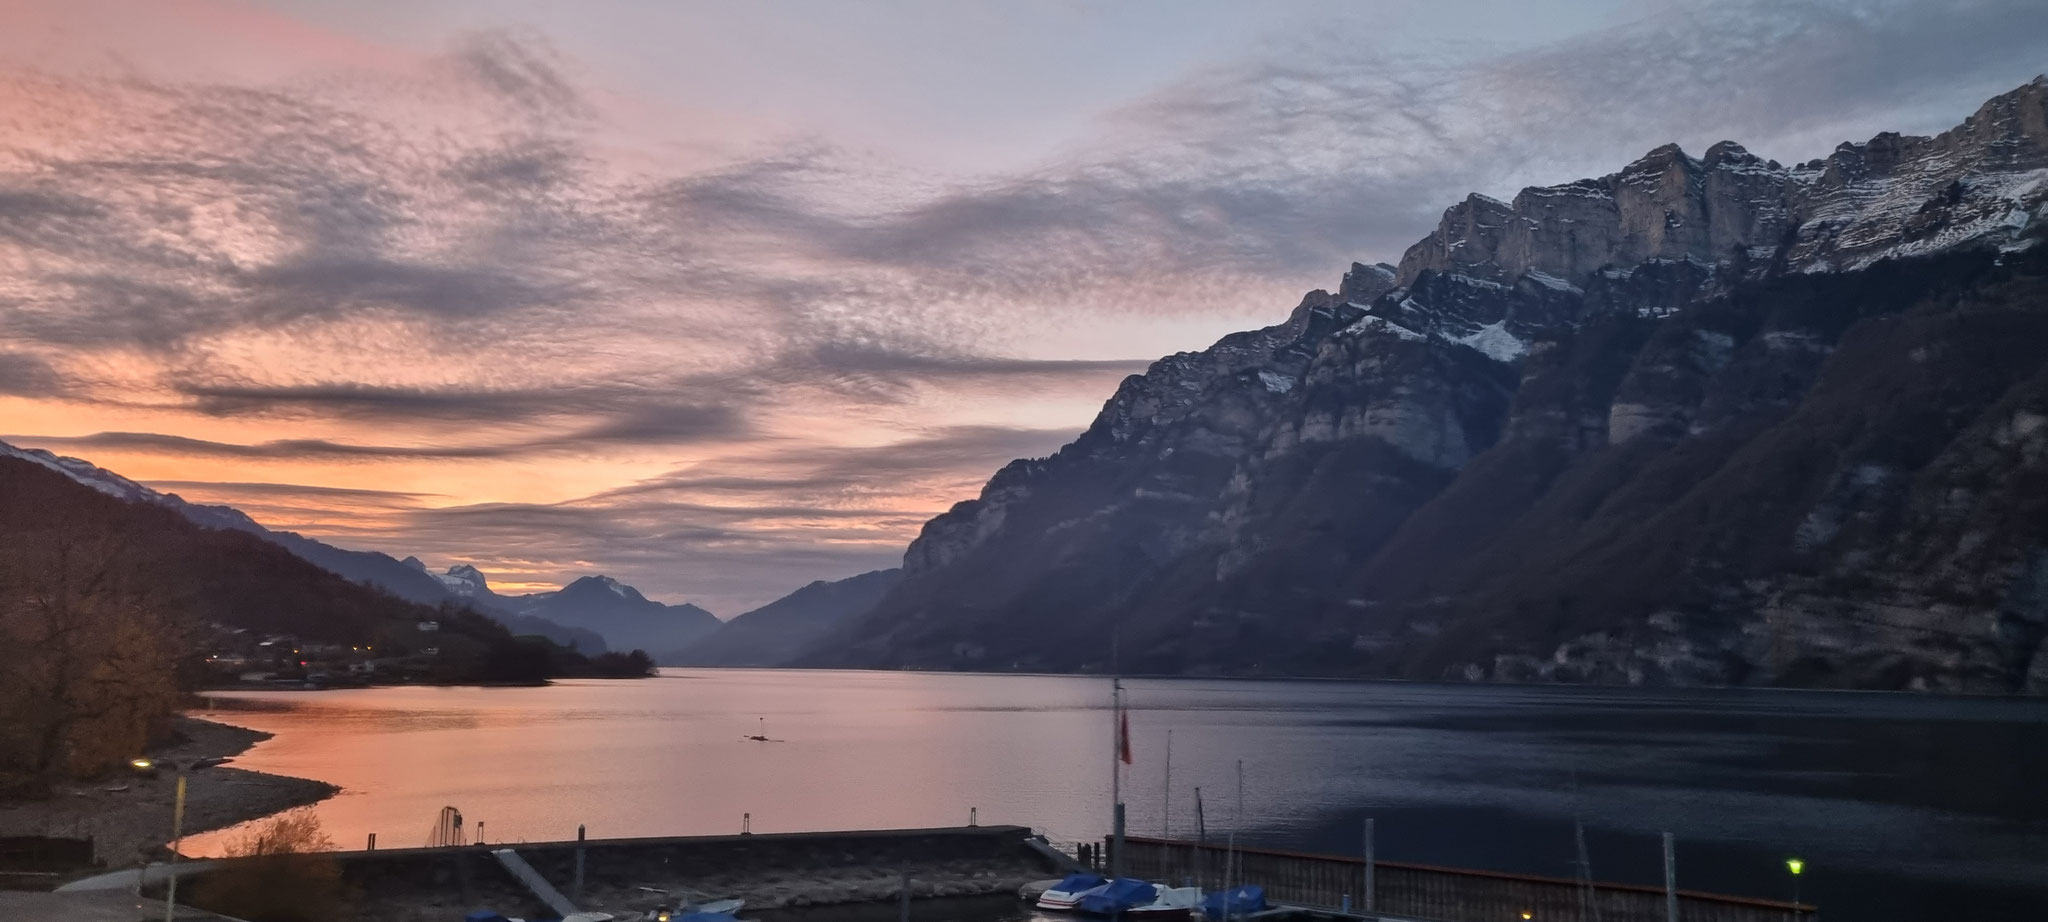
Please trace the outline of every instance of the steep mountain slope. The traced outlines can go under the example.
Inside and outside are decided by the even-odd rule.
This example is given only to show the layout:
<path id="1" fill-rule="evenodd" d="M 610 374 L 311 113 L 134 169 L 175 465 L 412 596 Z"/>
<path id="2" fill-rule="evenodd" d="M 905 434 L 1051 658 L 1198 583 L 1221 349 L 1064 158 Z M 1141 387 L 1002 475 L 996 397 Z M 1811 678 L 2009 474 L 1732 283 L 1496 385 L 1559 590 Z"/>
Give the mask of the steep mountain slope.
<path id="1" fill-rule="evenodd" d="M 2048 605 L 2048 548 L 2029 491 L 2038 478 L 2044 298 L 2039 240 L 2048 200 L 2048 79 L 1991 100 L 1955 129 L 1930 139 L 1884 134 L 1797 167 L 1762 160 L 1725 141 L 1696 159 L 1664 146 L 1610 176 L 1522 191 L 1511 204 L 1472 195 L 1394 265 L 1354 266 L 1335 293 L 1311 292 L 1285 323 L 1164 360 L 1124 382 L 1089 429 L 1052 457 L 1007 465 L 976 498 L 931 521 L 906 553 L 902 584 L 804 658 L 815 664 L 1047 669 L 1107 669 L 1112 632 L 1126 669 L 1648 682 L 1731 682 L 2048 691 L 2048 658 L 2039 654 Z"/>
<path id="2" fill-rule="evenodd" d="M 129 502 L 163 505 L 206 527 L 247 531 L 290 550 L 295 554 L 352 581 L 375 585 L 411 601 L 434 606 L 450 597 L 435 580 L 382 553 L 345 550 L 290 532 L 271 531 L 232 506 L 191 504 L 178 495 L 154 490 L 81 459 L 61 456 L 39 449 L 23 449 L 0 442 L 0 456 L 17 458 L 55 470 L 91 488 Z"/>
<path id="3" fill-rule="evenodd" d="M 720 623 L 712 613 L 690 603 L 668 605 L 645 598 L 638 590 L 604 575 L 582 577 L 557 591 L 516 597 L 497 596 L 497 603 L 517 612 L 572 628 L 598 632 L 615 649 L 638 649 L 646 651 L 678 651 L 717 631 Z"/>
<path id="4" fill-rule="evenodd" d="M 40 463 L 0 456 L 0 531 L 7 561 L 33 567 L 43 554 L 97 555 L 114 563 L 104 578 L 138 588 L 195 624 L 213 622 L 263 632 L 288 633 L 307 640 L 342 644 L 372 642 L 403 652 L 420 639 L 414 628 L 420 620 L 443 620 L 444 631 L 427 641 L 439 645 L 465 636 L 482 642 L 508 638 L 502 629 L 479 617 L 456 617 L 341 578 L 246 532 L 200 527 L 162 504 L 129 502 L 106 491 L 94 491 Z"/>
<path id="5" fill-rule="evenodd" d="M 14 458 L 46 468 L 92 489 L 124 501 L 165 507 L 206 528 L 241 530 L 279 546 L 305 560 L 353 582 L 375 587 L 408 601 L 428 606 L 467 602 L 518 634 L 543 636 L 586 653 L 606 652 L 605 639 L 590 631 L 566 627 L 517 611 L 515 607 L 494 605 L 495 596 L 472 597 L 458 590 L 462 582 L 451 583 L 430 573 L 414 557 L 402 562 L 380 552 L 346 550 L 291 532 L 270 530 L 231 506 L 192 504 L 176 494 L 157 491 L 78 458 L 64 457 L 39 449 L 22 449 L 0 441 L 0 457 Z"/>
<path id="6" fill-rule="evenodd" d="M 837 624 L 868 612 L 900 579 L 901 570 L 891 569 L 868 572 L 837 581 L 815 581 L 778 600 L 733 618 L 707 637 L 682 650 L 658 657 L 663 664 L 710 666 L 780 666 L 792 660 L 825 637 Z"/>

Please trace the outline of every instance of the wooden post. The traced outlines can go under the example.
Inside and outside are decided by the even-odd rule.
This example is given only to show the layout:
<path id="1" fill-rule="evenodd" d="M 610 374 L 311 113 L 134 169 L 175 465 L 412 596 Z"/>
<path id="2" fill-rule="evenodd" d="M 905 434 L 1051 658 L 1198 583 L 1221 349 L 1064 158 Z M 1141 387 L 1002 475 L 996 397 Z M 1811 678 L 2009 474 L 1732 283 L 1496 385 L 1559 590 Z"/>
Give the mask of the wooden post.
<path id="1" fill-rule="evenodd" d="M 1595 914 L 1592 905 L 1594 899 L 1590 866 L 1589 850 L 1586 843 L 1583 822 L 1574 820 L 1574 833 L 1576 853 L 1576 868 L 1578 899 L 1578 922 L 1585 922 Z"/>
<path id="2" fill-rule="evenodd" d="M 1366 911 L 1371 912 L 1376 908 L 1375 853 L 1375 820 L 1369 816 L 1365 822 L 1365 853 L 1363 905 Z"/>
<path id="3" fill-rule="evenodd" d="M 911 880 L 908 871 L 901 873 L 901 890 L 899 922 L 910 922 Z"/>
<path id="4" fill-rule="evenodd" d="M 184 765 L 179 764 L 176 782 L 173 821 L 173 837 L 167 866 L 169 875 L 165 903 L 164 922 L 173 922 L 174 917 L 177 886 L 176 863 L 178 859 L 182 835 L 182 817 L 186 803 L 187 782 Z"/>
<path id="5" fill-rule="evenodd" d="M 1678 922 L 1678 904 L 1675 871 L 1675 845 L 1673 833 L 1665 832 L 1662 836 L 1664 866 L 1666 914 L 1667 922 Z"/>
<path id="6" fill-rule="evenodd" d="M 377 834 L 374 832 L 369 832 L 367 838 L 367 845 L 366 850 L 370 851 L 374 851 L 376 847 L 376 842 Z"/>
<path id="7" fill-rule="evenodd" d="M 579 824 L 577 836 L 578 845 L 575 852 L 574 877 L 573 889 L 576 896 L 579 900 L 583 896 L 585 877 L 585 848 L 583 844 L 586 840 L 586 828 L 584 824 Z"/>

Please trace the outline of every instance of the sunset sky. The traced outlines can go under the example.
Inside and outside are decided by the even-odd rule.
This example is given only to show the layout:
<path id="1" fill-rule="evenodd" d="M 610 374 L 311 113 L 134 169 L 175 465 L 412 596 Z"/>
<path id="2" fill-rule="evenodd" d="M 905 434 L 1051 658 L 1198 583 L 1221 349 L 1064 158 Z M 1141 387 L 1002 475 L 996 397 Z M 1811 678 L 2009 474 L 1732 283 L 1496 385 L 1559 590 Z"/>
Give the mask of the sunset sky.
<path id="1" fill-rule="evenodd" d="M 195 501 L 232 503 L 272 527 L 445 566 L 472 562 L 510 593 L 599 572 L 729 617 L 810 581 L 894 565 L 919 527 L 1012 458 L 1047 454 L 1082 430 L 1119 380 L 1160 356 L 1281 319 L 1307 289 L 1333 286 L 1351 261 L 1395 260 L 1456 198 L 1602 174 L 1669 140 L 1696 154 L 1723 137 L 1789 163 L 1886 129 L 1931 134 L 2048 67 L 2048 3 L 1969 3 L 924 2 L 598 3 L 594 2 L 0 2 L 0 439 L 86 459 Z"/>

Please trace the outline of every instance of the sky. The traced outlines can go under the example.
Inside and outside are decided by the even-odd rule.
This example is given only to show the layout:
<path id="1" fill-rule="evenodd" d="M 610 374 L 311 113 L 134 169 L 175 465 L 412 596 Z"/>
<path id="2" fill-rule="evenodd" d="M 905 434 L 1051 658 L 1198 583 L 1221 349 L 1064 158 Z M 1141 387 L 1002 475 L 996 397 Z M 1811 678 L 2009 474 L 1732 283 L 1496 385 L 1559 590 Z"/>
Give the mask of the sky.
<path id="1" fill-rule="evenodd" d="M 2048 5 L 2032 0 L 1969 2 L 869 2 L 631 3 L 0 0 L 0 440 L 76 456 L 194 501 L 232 503 L 273 528 L 486 573 L 501 592 L 538 591 L 596 572 L 729 617 L 811 582 L 894 565 L 926 519 L 967 498 L 1008 459 L 1048 455 L 1083 430 L 1120 380 L 1158 357 L 1281 320 L 1308 289 L 1333 287 L 1351 261 L 1394 261 L 1457 199 L 1608 173 L 1667 141 L 1696 154 L 1723 138 L 1789 163 L 1886 130 L 1931 135 L 2048 68 Z"/>

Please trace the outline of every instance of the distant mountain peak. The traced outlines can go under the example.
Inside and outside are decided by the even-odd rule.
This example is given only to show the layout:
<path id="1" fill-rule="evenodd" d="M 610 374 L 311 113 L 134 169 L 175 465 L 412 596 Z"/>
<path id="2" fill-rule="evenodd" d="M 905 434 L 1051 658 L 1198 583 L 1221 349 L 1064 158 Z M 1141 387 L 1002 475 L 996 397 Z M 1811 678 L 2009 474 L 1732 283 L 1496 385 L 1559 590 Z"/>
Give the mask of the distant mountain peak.
<path id="1" fill-rule="evenodd" d="M 466 598 L 474 598 L 491 594 L 487 579 L 478 569 L 468 564 L 459 564 L 448 569 L 445 574 L 437 574 L 436 578 L 454 594 Z"/>
<path id="2" fill-rule="evenodd" d="M 601 589 L 628 601 L 638 603 L 652 603 L 639 590 L 607 575 L 599 574 L 579 578 L 563 588 L 562 592 L 567 593 L 578 590 L 580 586 L 582 591 L 594 591 Z"/>

